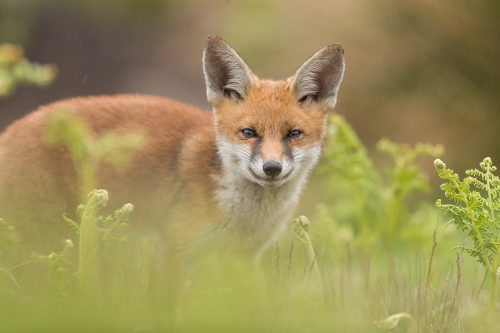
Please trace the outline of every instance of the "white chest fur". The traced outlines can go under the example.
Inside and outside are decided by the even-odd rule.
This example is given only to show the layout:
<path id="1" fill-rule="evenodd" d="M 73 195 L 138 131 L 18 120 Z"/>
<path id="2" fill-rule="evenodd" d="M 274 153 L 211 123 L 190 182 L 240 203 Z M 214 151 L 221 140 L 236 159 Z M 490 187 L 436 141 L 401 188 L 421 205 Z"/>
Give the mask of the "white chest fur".
<path id="1" fill-rule="evenodd" d="M 216 194 L 219 205 L 224 214 L 223 232 L 231 236 L 236 236 L 244 248 L 259 248 L 265 246 L 274 240 L 286 227 L 287 222 L 291 219 L 291 215 L 298 200 L 306 179 L 306 175 L 302 175 L 277 188 L 267 188 L 243 178 L 237 178 L 227 177 L 221 184 Z"/>

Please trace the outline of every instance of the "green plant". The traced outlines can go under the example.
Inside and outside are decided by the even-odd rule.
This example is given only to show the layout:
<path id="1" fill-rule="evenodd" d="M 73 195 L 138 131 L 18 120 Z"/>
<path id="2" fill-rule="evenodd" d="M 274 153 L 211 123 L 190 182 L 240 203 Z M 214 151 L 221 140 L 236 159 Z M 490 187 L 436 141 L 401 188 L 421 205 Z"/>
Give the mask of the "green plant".
<path id="1" fill-rule="evenodd" d="M 293 220 L 292 223 L 291 228 L 293 236 L 293 239 L 303 243 L 306 247 L 307 260 L 306 265 L 307 269 L 305 273 L 306 276 L 312 275 L 316 282 L 319 283 L 320 281 L 320 274 L 317 262 L 317 258 L 308 230 L 309 230 L 310 222 L 308 218 L 304 216 L 300 216 Z"/>
<path id="2" fill-rule="evenodd" d="M 10 95 L 19 84 L 33 84 L 39 86 L 45 86 L 51 83 L 55 78 L 57 71 L 55 65 L 40 65 L 29 62 L 24 56 L 24 51 L 22 47 L 14 44 L 0 44 L 0 98 Z"/>
<path id="3" fill-rule="evenodd" d="M 109 199 L 108 192 L 104 190 L 94 190 L 89 193 L 86 203 L 78 206 L 77 211 L 79 218 L 78 222 L 64 216 L 64 220 L 76 233 L 79 246 L 76 252 L 74 248 L 74 244 L 71 239 L 67 239 L 62 250 L 53 252 L 48 255 L 34 254 L 35 260 L 46 260 L 49 265 L 49 279 L 58 300 L 63 300 L 76 289 L 74 281 L 76 282 L 80 291 L 84 292 L 97 287 L 99 283 L 100 266 L 99 251 L 104 245 L 113 242 L 123 243 L 127 240 L 128 222 L 129 217 L 133 210 L 133 204 L 127 203 L 110 215 L 105 216 L 101 213 L 106 207 Z M 75 251 L 79 259 L 75 261 Z"/>
<path id="4" fill-rule="evenodd" d="M 388 169 L 387 174 L 387 183 L 386 194 L 384 198 L 386 210 L 388 217 L 388 225 L 386 231 L 389 238 L 393 239 L 398 236 L 395 233 L 399 231 L 402 220 L 406 200 L 413 191 L 420 191 L 427 192 L 429 189 L 427 177 L 422 171 L 420 167 L 415 163 L 417 158 L 422 156 L 437 157 L 443 153 L 443 147 L 439 145 L 434 145 L 418 143 L 414 147 L 404 144 L 397 144 L 386 139 L 382 139 L 377 144 L 377 150 L 390 156 L 394 167 Z"/>
<path id="5" fill-rule="evenodd" d="M 445 181 L 441 186 L 445 196 L 451 203 L 443 204 L 440 198 L 436 202 L 436 206 L 445 211 L 451 215 L 453 224 L 463 231 L 472 242 L 472 247 L 464 247 L 465 251 L 486 267 L 490 279 L 490 301 L 493 308 L 495 308 L 497 300 L 496 285 L 498 277 L 500 254 L 500 222 L 498 213 L 500 209 L 500 178 L 494 174 L 497 169 L 493 164 L 491 158 L 487 157 L 480 164 L 480 169 L 470 169 L 465 172 L 467 176 L 461 180 L 459 176 L 446 166 L 444 162 L 438 159 L 434 163 L 439 177 Z"/>
<path id="6" fill-rule="evenodd" d="M 89 128 L 87 124 L 73 115 L 70 110 L 53 110 L 53 113 L 49 120 L 45 136 L 46 144 L 53 145 L 62 145 L 68 148 L 75 164 L 80 183 L 80 200 L 84 201 L 88 193 L 97 187 L 97 183 L 96 179 L 98 170 L 99 163 L 104 162 L 119 170 L 126 168 L 132 152 L 140 148 L 144 142 L 142 135 L 138 133 L 132 133 L 120 134 L 111 132 L 98 136 L 94 135 Z"/>
<path id="7" fill-rule="evenodd" d="M 64 243 L 63 249 L 59 251 L 55 251 L 47 255 L 34 254 L 33 257 L 37 260 L 47 260 L 49 267 L 49 279 L 52 289 L 53 296 L 59 301 L 64 301 L 72 294 L 75 288 L 74 259 L 74 244 L 71 239 L 67 239 Z"/>
<path id="8" fill-rule="evenodd" d="M 80 224 L 70 219 L 65 218 L 66 222 L 79 234 L 78 269 L 77 274 L 81 289 L 86 289 L 93 285 L 97 285 L 98 269 L 98 251 L 100 246 L 105 242 L 115 241 L 122 242 L 127 240 L 128 219 L 133 210 L 133 204 L 127 203 L 121 208 L 117 210 L 111 215 L 105 216 L 101 215 L 102 210 L 106 207 L 109 199 L 108 192 L 104 190 L 94 190 L 89 193 L 86 203 L 79 206 L 78 211 L 80 218 Z"/>
<path id="9" fill-rule="evenodd" d="M 428 179 L 417 162 L 418 157 L 439 157 L 442 153 L 443 147 L 439 145 L 419 144 L 412 146 L 404 144 L 397 144 L 386 139 L 379 140 L 376 150 L 389 156 L 392 164 L 384 174 L 374 162 L 350 125 L 341 116 L 333 116 L 331 120 L 331 130 L 320 171 L 329 203 L 322 215 L 335 216 L 337 226 L 350 225 L 357 236 L 356 240 L 362 249 L 370 249 L 378 242 L 384 240 L 383 245 L 394 246 L 396 242 L 408 241 L 404 237 L 416 239 L 420 237 L 428 237 L 428 230 L 421 225 L 412 225 L 410 221 L 419 220 L 420 224 L 424 219 L 420 218 L 416 219 L 413 215 L 423 212 L 433 213 L 416 204 L 408 205 L 408 197 L 415 192 L 428 190 Z M 419 205 L 426 205 L 426 200 L 418 200 Z M 432 221 L 430 215 L 427 220 Z"/>

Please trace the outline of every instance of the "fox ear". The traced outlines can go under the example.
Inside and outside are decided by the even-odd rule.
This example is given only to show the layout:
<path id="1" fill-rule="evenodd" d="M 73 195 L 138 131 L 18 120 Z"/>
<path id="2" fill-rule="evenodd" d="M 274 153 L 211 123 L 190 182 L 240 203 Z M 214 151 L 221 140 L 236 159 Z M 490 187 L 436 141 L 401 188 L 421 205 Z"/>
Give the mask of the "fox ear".
<path id="1" fill-rule="evenodd" d="M 342 48 L 339 44 L 334 44 L 321 49 L 302 65 L 292 78 L 290 85 L 293 92 L 301 104 L 316 102 L 321 104 L 328 109 L 335 107 L 339 87 L 342 80 L 345 66 L 344 59 L 344 53 Z"/>
<path id="2" fill-rule="evenodd" d="M 254 77 L 249 68 L 243 60 L 222 38 L 215 36 L 210 36 L 207 41 L 203 55 L 203 67 L 206 84 L 208 101 L 212 103 L 221 98 L 228 98 L 242 100 L 246 97 L 249 86 L 253 83 Z"/>

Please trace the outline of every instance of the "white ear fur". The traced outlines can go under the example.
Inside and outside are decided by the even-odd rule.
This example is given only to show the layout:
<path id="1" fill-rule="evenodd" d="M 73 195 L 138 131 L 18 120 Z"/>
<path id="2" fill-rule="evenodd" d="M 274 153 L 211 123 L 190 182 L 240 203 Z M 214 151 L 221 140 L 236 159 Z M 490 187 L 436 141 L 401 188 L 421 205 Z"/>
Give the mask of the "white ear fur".
<path id="1" fill-rule="evenodd" d="M 342 47 L 337 44 L 332 44 L 322 49 L 315 54 L 301 66 L 292 78 L 290 86 L 297 99 L 302 103 L 306 103 L 317 102 L 329 109 L 335 107 L 338 91 L 343 77 L 345 64 L 344 59 L 344 53 Z"/>
<path id="2" fill-rule="evenodd" d="M 207 41 L 203 54 L 203 67 L 206 84 L 208 101 L 212 103 L 221 98 L 225 98 L 244 99 L 247 94 L 247 90 L 254 80 L 254 77 L 249 68 L 243 60 L 222 38 L 215 36 L 210 36 Z"/>

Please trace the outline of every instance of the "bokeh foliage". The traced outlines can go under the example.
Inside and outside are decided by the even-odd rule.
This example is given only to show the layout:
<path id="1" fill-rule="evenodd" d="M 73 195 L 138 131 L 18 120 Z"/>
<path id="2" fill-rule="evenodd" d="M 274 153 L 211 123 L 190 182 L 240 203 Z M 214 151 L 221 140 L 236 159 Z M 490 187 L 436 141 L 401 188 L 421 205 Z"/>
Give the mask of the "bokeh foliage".
<path id="1" fill-rule="evenodd" d="M 16 86 L 24 84 L 30 84 L 40 86 L 45 86 L 49 84 L 54 80 L 56 73 L 56 67 L 53 65 L 40 65 L 30 62 L 25 58 L 23 49 L 21 46 L 12 44 L 0 44 L 0 99 L 8 96 L 15 90 Z"/>

